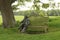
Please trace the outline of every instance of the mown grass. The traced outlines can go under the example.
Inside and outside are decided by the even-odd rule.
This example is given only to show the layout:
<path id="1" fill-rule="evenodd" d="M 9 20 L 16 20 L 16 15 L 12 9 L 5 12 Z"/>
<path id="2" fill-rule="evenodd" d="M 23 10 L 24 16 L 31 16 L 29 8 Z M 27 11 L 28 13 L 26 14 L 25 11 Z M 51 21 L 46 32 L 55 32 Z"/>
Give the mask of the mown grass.
<path id="1" fill-rule="evenodd" d="M 49 19 L 49 26 L 52 27 L 60 27 L 60 16 L 51 16 Z"/>
<path id="2" fill-rule="evenodd" d="M 0 36 L 0 40 L 60 40 L 60 26 L 59 28 L 60 24 L 60 16 L 56 17 L 55 15 L 55 17 L 53 16 L 51 17 L 49 17 L 49 32 L 48 33 L 38 34 L 30 34 L 24 33 L 20 33 L 17 28 L 5 29 L 4 28 L 0 26 Z M 20 21 L 24 18 L 21 16 L 15 16 L 15 17 L 17 21 Z M 1 15 L 0 17 L 0 24 L 1 26 L 2 20 Z"/>

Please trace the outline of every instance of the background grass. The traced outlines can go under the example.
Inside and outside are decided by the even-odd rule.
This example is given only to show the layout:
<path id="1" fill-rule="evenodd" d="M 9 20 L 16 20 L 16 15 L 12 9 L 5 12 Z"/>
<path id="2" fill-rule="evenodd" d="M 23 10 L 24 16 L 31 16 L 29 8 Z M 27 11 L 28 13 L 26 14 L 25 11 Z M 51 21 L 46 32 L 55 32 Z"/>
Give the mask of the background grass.
<path id="1" fill-rule="evenodd" d="M 49 32 L 48 33 L 36 34 L 30 34 L 24 33 L 20 33 L 17 28 L 19 27 L 16 28 L 14 28 L 4 29 L 4 28 L 0 26 L 0 36 L 0 40 L 60 40 L 60 16 L 55 17 L 57 16 L 52 16 L 50 17 L 49 18 Z M 16 21 L 22 21 L 23 17 L 24 16 L 15 16 Z M 1 15 L 0 17 L 0 24 L 1 26 L 2 20 Z"/>
<path id="2" fill-rule="evenodd" d="M 52 27 L 60 27 L 60 16 L 50 16 L 49 21 L 49 26 Z"/>

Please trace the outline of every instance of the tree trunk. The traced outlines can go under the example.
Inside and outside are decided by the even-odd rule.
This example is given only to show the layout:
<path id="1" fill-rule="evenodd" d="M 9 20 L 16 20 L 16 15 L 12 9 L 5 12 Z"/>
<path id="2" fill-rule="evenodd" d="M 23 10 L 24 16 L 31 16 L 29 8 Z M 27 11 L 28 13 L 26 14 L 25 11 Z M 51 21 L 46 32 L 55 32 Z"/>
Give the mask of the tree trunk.
<path id="1" fill-rule="evenodd" d="M 10 3 L 9 3 L 5 0 L 0 0 L 0 6 L 1 10 L 0 8 L 1 12 L 3 21 L 3 26 L 6 28 L 14 27 L 15 23 L 15 21 L 13 11 L 11 6 Z M 4 2 L 4 3 L 3 4 L 3 2 Z"/>

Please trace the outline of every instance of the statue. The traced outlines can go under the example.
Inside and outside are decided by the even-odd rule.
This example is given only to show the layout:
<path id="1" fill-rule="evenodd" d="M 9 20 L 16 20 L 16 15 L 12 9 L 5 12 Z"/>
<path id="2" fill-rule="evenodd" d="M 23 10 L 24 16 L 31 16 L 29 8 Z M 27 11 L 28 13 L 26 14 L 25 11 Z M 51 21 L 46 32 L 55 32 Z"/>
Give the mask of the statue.
<path id="1" fill-rule="evenodd" d="M 19 30 L 22 32 L 26 32 L 26 30 L 28 26 L 30 23 L 30 21 L 28 17 L 26 16 L 24 16 L 23 22 L 22 20 L 20 27 L 19 25 Z"/>

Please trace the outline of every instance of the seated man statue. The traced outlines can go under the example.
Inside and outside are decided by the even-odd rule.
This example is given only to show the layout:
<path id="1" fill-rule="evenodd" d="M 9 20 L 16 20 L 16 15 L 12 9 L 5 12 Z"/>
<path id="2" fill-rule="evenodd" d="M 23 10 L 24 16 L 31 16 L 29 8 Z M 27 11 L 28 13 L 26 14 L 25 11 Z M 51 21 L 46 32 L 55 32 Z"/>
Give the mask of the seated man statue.
<path id="1" fill-rule="evenodd" d="M 24 20 L 22 21 L 20 26 L 19 27 L 20 31 L 22 32 L 26 32 L 26 30 L 28 26 L 30 23 L 30 21 L 28 17 L 26 16 L 24 16 Z"/>

